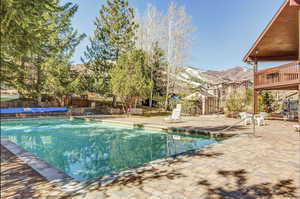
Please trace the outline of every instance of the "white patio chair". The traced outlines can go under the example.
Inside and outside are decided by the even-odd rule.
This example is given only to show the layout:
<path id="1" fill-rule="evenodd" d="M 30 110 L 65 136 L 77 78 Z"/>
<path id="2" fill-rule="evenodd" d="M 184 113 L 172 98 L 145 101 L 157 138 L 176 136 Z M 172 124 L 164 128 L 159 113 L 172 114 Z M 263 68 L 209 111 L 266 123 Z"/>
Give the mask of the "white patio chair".
<path id="1" fill-rule="evenodd" d="M 265 120 L 265 116 L 266 118 L 267 113 L 263 112 L 260 112 L 259 117 L 258 115 L 255 119 L 259 127 L 260 126 L 265 126 L 266 125 Z"/>
<path id="2" fill-rule="evenodd" d="M 244 112 L 242 112 L 239 114 L 241 118 L 244 122 L 244 124 L 245 126 L 252 123 L 252 115 L 248 113 Z"/>
<path id="3" fill-rule="evenodd" d="M 176 110 L 177 109 L 181 111 L 182 105 L 181 104 L 177 104 L 176 106 Z"/>
<path id="4" fill-rule="evenodd" d="M 296 132 L 300 132 L 300 124 L 298 125 L 294 125 L 295 130 Z"/>
<path id="5" fill-rule="evenodd" d="M 171 116 L 170 116 L 164 119 L 167 121 L 176 121 L 181 120 L 181 104 L 177 104 L 176 108 L 174 109 L 173 110 Z"/>

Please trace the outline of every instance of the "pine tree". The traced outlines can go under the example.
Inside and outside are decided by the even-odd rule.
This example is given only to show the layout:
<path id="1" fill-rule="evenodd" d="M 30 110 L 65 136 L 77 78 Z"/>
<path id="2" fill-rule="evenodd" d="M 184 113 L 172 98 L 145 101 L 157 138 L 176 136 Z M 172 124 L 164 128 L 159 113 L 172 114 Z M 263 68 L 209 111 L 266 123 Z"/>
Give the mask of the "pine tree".
<path id="1" fill-rule="evenodd" d="M 0 31 L 1 45 L 0 57 L 1 65 L 1 83 L 10 86 L 10 84 L 19 79 L 23 79 L 26 74 L 26 68 L 29 67 L 28 62 L 28 57 L 43 50 L 43 44 L 46 44 L 52 29 L 48 19 L 50 13 L 59 9 L 56 7 L 54 1 L 42 0 L 24 0 L 20 1 L 16 0 L 3 0 L 1 3 L 1 10 L 0 14 L 1 18 L 1 27 Z"/>
<path id="2" fill-rule="evenodd" d="M 1 36 L 5 35 L 3 40 L 1 40 L 1 76 L 1 84 L 16 88 L 22 97 L 29 98 L 39 101 L 41 100 L 42 95 L 51 95 L 55 93 L 55 89 L 61 87 L 55 79 L 60 76 L 57 72 L 62 70 L 57 70 L 57 67 L 67 67 L 64 70 L 68 70 L 70 63 L 70 59 L 74 51 L 75 46 L 81 41 L 84 35 L 79 35 L 71 26 L 71 19 L 77 10 L 77 6 L 71 3 L 67 3 L 61 6 L 57 0 L 32 0 L 34 1 L 25 0 L 21 2 L 13 0 L 4 0 L 4 4 L 1 8 L 1 16 L 4 19 L 1 24 Z M 5 26 L 5 30 L 2 29 Z"/>
<path id="3" fill-rule="evenodd" d="M 71 20 L 78 8 L 77 5 L 69 4 L 65 4 L 62 8 L 60 12 L 54 15 L 54 19 L 58 27 L 58 31 L 53 35 L 53 52 L 52 56 L 45 60 L 44 65 L 47 69 L 47 76 L 45 79 L 45 85 L 43 88 L 45 94 L 54 96 L 57 101 L 62 105 L 65 98 L 74 93 L 79 94 L 82 90 L 83 86 L 81 80 L 81 75 L 76 71 L 71 68 L 71 64 L 70 60 L 75 50 L 75 48 L 82 40 L 85 36 L 84 34 L 80 34 L 72 28 L 71 24 Z"/>
<path id="4" fill-rule="evenodd" d="M 145 53 L 141 50 L 134 50 L 127 53 L 122 54 L 117 61 L 116 66 L 112 69 L 111 74 L 111 86 L 113 94 L 120 98 L 124 111 L 127 112 L 128 108 L 135 107 L 137 103 L 140 99 L 147 98 L 151 89 L 151 82 L 147 73 L 146 57 Z"/>
<path id="5" fill-rule="evenodd" d="M 135 32 L 137 26 L 134 22 L 134 10 L 128 6 L 128 1 L 124 0 L 107 0 L 107 4 L 102 6 L 99 12 L 99 14 L 94 23 L 96 27 L 93 35 L 90 39 L 90 44 L 87 48 L 85 54 L 85 60 L 88 71 L 88 78 L 90 82 L 90 91 L 95 91 L 101 94 L 112 95 L 109 89 L 110 79 L 111 79 L 109 71 L 114 67 L 121 54 L 131 50 L 134 46 Z"/>
<path id="6" fill-rule="evenodd" d="M 148 62 L 149 66 L 149 73 L 151 85 L 151 89 L 149 101 L 149 107 L 152 107 L 153 95 L 159 96 L 164 96 L 166 92 L 165 87 L 165 79 L 166 79 L 165 75 L 166 61 L 164 55 L 164 51 L 158 46 L 158 42 L 153 43 L 153 52 L 150 53 L 150 57 Z"/>

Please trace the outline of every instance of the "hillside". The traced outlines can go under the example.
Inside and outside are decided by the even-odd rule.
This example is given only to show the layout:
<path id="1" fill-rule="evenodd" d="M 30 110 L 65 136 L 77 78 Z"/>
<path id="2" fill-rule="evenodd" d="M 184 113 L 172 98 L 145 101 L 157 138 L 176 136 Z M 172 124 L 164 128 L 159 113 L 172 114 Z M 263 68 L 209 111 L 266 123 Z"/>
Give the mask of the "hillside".
<path id="1" fill-rule="evenodd" d="M 196 85 L 198 85 L 202 83 L 200 82 L 205 82 L 211 84 L 216 84 L 226 82 L 234 82 L 239 81 L 250 80 L 251 78 L 251 71 L 243 67 L 235 67 L 225 70 L 202 70 L 197 68 L 191 67 L 182 67 L 179 72 L 177 76 L 178 80 Z"/>
<path id="2" fill-rule="evenodd" d="M 197 68 L 191 67 L 183 67 L 179 68 L 179 73 L 178 71 L 176 78 L 180 81 L 178 82 L 183 82 L 192 84 L 196 86 L 201 84 L 203 83 L 216 84 L 226 82 L 233 82 L 247 80 L 251 79 L 251 71 L 243 67 L 237 66 L 239 67 L 234 67 L 229 69 L 223 70 L 202 70 Z M 81 64 L 71 66 L 76 70 L 81 72 L 85 71 L 83 69 L 84 66 Z"/>

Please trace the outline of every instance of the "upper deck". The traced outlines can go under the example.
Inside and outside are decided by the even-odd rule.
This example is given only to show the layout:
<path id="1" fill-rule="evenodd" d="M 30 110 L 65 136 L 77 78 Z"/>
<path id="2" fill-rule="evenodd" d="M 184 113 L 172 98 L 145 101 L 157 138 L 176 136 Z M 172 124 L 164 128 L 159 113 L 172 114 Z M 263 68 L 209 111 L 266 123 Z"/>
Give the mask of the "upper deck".
<path id="1" fill-rule="evenodd" d="M 264 70 L 261 70 L 255 73 L 255 79 L 254 83 L 255 89 L 260 90 L 297 90 L 300 83 L 300 63 L 299 61 L 287 64 L 276 67 L 269 68 Z"/>

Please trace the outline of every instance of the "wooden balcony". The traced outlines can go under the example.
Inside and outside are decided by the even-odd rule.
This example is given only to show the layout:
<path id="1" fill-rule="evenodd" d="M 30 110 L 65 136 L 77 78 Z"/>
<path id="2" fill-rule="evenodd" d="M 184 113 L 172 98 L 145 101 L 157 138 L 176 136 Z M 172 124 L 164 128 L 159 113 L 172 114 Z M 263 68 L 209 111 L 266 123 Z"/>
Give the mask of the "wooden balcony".
<path id="1" fill-rule="evenodd" d="M 276 67 L 274 67 L 259 71 L 255 73 L 255 89 L 260 90 L 298 90 L 298 86 L 300 83 L 300 70 L 299 61 L 287 64 Z"/>

